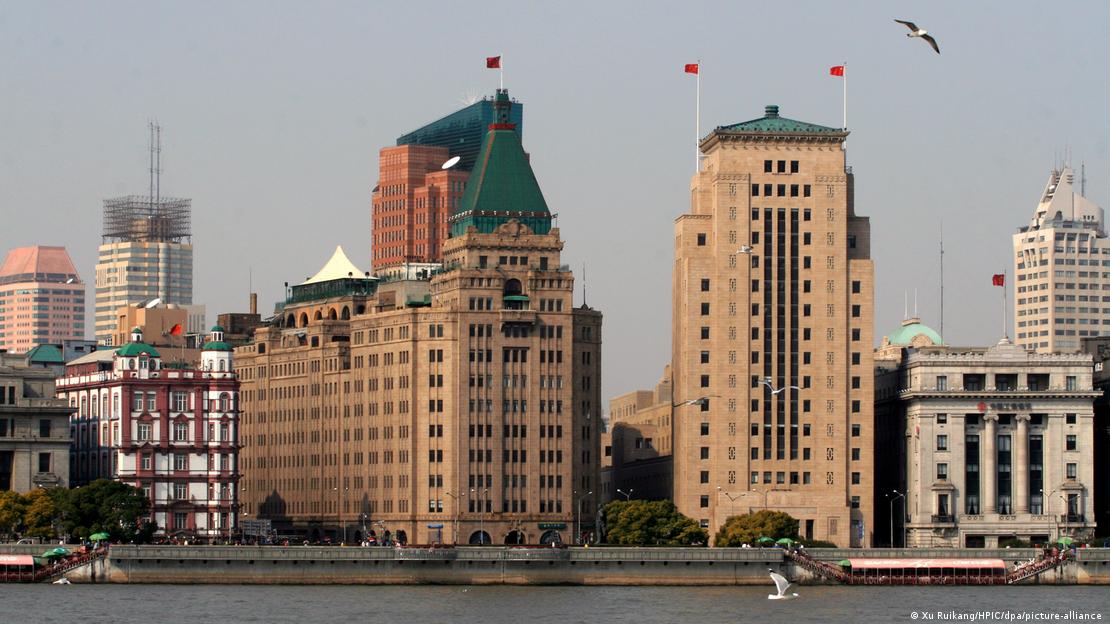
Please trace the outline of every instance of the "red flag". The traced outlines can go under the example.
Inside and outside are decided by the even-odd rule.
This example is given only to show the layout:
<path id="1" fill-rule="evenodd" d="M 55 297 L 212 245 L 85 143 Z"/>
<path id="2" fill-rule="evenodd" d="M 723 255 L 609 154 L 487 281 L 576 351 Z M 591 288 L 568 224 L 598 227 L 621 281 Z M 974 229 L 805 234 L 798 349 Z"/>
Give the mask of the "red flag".
<path id="1" fill-rule="evenodd" d="M 992 277 L 992 285 L 997 286 L 1005 286 L 1005 274 L 994 274 Z"/>
<path id="2" fill-rule="evenodd" d="M 179 323 L 173 326 L 169 332 L 170 335 L 175 336 L 179 336 L 183 334 L 183 326 Z"/>
<path id="3" fill-rule="evenodd" d="M 695 63 L 691 64 L 685 64 L 684 69 L 685 73 L 699 74 L 699 63 Z"/>
<path id="4" fill-rule="evenodd" d="M 845 72 L 845 67 L 843 64 L 838 66 L 834 66 L 830 68 L 830 75 L 835 76 L 844 76 Z"/>
<path id="5" fill-rule="evenodd" d="M 486 68 L 501 68 L 501 57 L 499 54 L 498 56 L 488 57 L 486 59 Z"/>

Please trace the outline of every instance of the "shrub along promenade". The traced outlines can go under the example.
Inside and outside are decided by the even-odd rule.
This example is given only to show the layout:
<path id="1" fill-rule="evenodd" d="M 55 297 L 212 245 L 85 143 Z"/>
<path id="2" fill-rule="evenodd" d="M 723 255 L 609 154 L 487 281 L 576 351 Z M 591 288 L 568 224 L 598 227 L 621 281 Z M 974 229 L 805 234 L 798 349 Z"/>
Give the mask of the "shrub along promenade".
<path id="1" fill-rule="evenodd" d="M 585 585 L 768 585 L 767 568 L 777 569 L 801 584 L 826 582 L 786 558 L 783 550 L 775 548 L 574 547 L 570 548 L 476 547 L 367 548 L 353 547 L 151 546 L 115 545 L 108 556 L 68 574 L 72 582 L 125 583 L 328 584 L 556 584 Z M 810 549 L 810 558 L 833 563 L 845 559 L 876 558 L 921 559 L 1003 559 L 1010 568 L 1037 556 L 1036 549 Z M 1080 549 L 1072 562 L 1023 582 L 1049 584 L 1110 584 L 1110 549 Z"/>

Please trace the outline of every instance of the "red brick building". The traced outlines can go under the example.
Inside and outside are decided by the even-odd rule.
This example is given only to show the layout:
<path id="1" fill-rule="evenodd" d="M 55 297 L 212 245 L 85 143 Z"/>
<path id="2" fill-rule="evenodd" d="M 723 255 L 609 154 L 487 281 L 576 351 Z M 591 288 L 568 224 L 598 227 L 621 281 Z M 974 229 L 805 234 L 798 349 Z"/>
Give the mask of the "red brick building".
<path id="1" fill-rule="evenodd" d="M 448 218 L 463 194 L 469 172 L 454 168 L 442 169 L 451 156 L 447 147 L 423 145 L 401 145 L 381 149 L 379 183 L 374 189 L 372 204 L 372 270 L 375 275 L 388 275 L 392 270 L 401 271 L 405 265 L 436 263 L 442 261 L 442 243 L 448 236 Z"/>
<path id="2" fill-rule="evenodd" d="M 231 347 L 223 341 L 223 329 L 217 325 L 202 350 L 200 369 L 163 368 L 161 354 L 153 347 L 142 342 L 142 333 L 136 329 L 129 343 L 117 349 L 102 349 L 68 363 L 65 375 L 56 381 L 57 394 L 77 410 L 71 418 L 70 483 L 75 486 L 101 478 L 118 480 L 143 489 L 151 499 L 151 519 L 159 525 L 157 534 L 211 542 L 229 539 L 237 524 L 238 438 L 238 375 L 233 369 Z"/>

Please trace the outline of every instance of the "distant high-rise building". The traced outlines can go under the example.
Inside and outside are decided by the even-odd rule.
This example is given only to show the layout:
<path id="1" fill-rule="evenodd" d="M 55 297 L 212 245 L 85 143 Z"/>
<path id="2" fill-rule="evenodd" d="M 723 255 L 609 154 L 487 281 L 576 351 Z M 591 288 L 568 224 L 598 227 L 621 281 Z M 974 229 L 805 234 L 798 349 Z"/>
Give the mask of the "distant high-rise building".
<path id="1" fill-rule="evenodd" d="M 376 276 L 391 276 L 421 265 L 439 263 L 442 259 L 443 243 L 449 235 L 448 218 L 462 197 L 469 172 L 454 166 L 442 169 L 450 157 L 449 148 L 429 145 L 402 145 L 381 149 L 379 183 L 373 194 L 372 215 L 372 269 Z"/>
<path id="2" fill-rule="evenodd" d="M 442 261 L 443 245 L 449 234 L 447 220 L 461 200 L 470 171 L 475 167 L 481 145 L 489 126 L 496 121 L 494 100 L 486 98 L 398 138 L 396 147 L 383 148 L 380 153 L 379 183 L 374 190 L 372 204 L 372 251 L 371 268 L 375 275 L 394 277 L 406 272 L 419 273 Z M 520 137 L 523 116 L 521 103 L 514 102 L 507 122 Z"/>
<path id="3" fill-rule="evenodd" d="M 1110 281 L 1101 270 L 1104 255 L 1110 254 L 1110 246 L 1105 229 L 1103 209 L 1083 196 L 1074 186 L 1075 172 L 1068 166 L 1052 171 L 1030 223 L 1013 235 L 1014 257 L 1014 291 L 1015 343 L 1041 353 L 1076 352 L 1081 349 L 1080 339 L 1110 333 L 1110 308 L 1102 305 L 1104 288 L 1110 287 Z"/>
<path id="4" fill-rule="evenodd" d="M 853 547 L 871 545 L 873 525 L 872 267 L 868 218 L 854 214 L 852 173 L 845 163 L 845 131 L 780 117 L 778 106 L 768 106 L 764 117 L 715 129 L 700 144 L 705 166 L 692 178 L 692 211 L 676 219 L 673 294 L 674 499 L 678 509 L 714 532 L 728 517 L 762 509 L 782 510 L 798 520 L 801 536 Z"/>
<path id="5" fill-rule="evenodd" d="M 23 353 L 40 344 L 83 339 L 85 332 L 85 287 L 64 247 L 32 246 L 11 249 L 0 268 L 0 348 L 15 353 Z"/>
<path id="6" fill-rule="evenodd" d="M 402 136 L 397 139 L 397 145 L 419 145 L 447 147 L 451 156 L 460 156 L 460 161 L 455 168 L 464 171 L 471 171 L 475 166 L 478 154 L 489 125 L 496 122 L 495 99 L 485 98 Z M 513 100 L 508 122 L 514 125 L 514 130 L 521 138 L 523 127 L 523 103 Z"/>
<path id="7" fill-rule="evenodd" d="M 189 309 L 189 333 L 205 332 L 204 308 L 193 305 L 193 248 L 191 242 L 191 200 L 163 197 L 160 193 L 160 127 L 151 124 L 151 184 L 148 196 L 133 195 L 104 200 L 103 230 L 96 272 L 95 338 L 110 344 L 113 334 L 130 328 L 116 328 L 117 311 L 120 307 L 139 304 L 175 304 Z"/>

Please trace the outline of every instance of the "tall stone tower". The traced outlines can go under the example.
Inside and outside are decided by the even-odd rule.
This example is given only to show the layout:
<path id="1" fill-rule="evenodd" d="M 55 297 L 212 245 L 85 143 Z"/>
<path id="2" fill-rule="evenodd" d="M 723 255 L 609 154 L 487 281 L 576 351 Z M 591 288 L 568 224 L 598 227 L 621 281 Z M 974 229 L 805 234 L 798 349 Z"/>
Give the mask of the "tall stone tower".
<path id="1" fill-rule="evenodd" d="M 673 333 L 675 501 L 680 510 L 714 532 L 728 517 L 766 508 L 787 512 L 799 520 L 801 536 L 849 546 L 870 545 L 873 520 L 872 402 L 873 265 L 869 253 L 869 220 L 853 213 L 853 175 L 845 163 L 845 131 L 780 117 L 778 107 L 769 105 L 763 118 L 717 128 L 700 143 L 705 164 L 692 180 L 692 211 L 676 219 L 673 285 Z"/>

